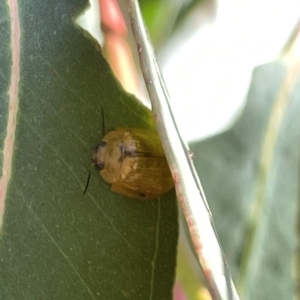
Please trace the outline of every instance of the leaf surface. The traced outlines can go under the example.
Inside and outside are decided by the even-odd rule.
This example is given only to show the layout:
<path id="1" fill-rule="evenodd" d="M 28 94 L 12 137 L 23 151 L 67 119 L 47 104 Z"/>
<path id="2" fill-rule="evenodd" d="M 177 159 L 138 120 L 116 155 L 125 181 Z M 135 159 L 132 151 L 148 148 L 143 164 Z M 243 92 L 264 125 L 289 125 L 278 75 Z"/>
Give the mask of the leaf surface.
<path id="1" fill-rule="evenodd" d="M 115 79 L 95 42 L 75 24 L 74 19 L 84 7 L 85 1 L 65 1 L 38 2 L 34 1 L 19 2 L 19 12 L 21 35 L 19 98 L 13 157 L 12 172 L 6 197 L 0 245 L 0 299 L 172 299 L 172 290 L 174 282 L 177 236 L 177 206 L 173 191 L 157 199 L 149 201 L 134 200 L 112 193 L 94 168 L 87 193 L 82 196 L 91 163 L 91 152 L 102 138 L 102 107 L 105 115 L 105 130 L 109 131 L 119 126 L 150 128 L 152 123 L 150 112 L 137 102 L 134 97 L 125 93 Z M 10 53 L 10 23 L 9 10 L 3 9 L 6 30 L 0 32 L 5 39 L 4 51 L 6 67 L 1 74 L 6 83 L 1 93 L 1 146 L 6 134 L 8 107 L 8 93 L 11 68 Z"/>

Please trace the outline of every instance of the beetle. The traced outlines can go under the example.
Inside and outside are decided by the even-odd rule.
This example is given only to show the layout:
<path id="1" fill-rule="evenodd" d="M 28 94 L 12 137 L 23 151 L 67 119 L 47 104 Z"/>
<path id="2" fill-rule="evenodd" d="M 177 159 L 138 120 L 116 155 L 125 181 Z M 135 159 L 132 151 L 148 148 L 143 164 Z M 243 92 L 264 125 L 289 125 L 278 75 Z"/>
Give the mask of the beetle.
<path id="1" fill-rule="evenodd" d="M 92 159 L 99 170 L 100 174 L 105 182 L 111 185 L 111 191 L 118 193 L 131 198 L 144 199 L 148 199 L 155 198 L 167 192 L 173 188 L 174 184 L 168 164 L 158 135 L 156 131 L 148 129 L 128 128 L 116 128 L 115 130 L 108 133 L 104 136 L 101 142 L 97 145 L 92 153 Z"/>

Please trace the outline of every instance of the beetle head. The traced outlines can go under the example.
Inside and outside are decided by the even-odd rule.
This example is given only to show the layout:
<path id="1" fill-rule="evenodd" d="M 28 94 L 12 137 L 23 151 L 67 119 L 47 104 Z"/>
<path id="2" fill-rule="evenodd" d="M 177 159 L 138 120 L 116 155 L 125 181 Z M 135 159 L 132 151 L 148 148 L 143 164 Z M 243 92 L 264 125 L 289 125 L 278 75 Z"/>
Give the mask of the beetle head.
<path id="1" fill-rule="evenodd" d="M 103 141 L 102 140 L 94 150 L 92 153 L 92 160 L 100 171 L 104 169 L 105 165 L 105 154 L 106 142 Z"/>

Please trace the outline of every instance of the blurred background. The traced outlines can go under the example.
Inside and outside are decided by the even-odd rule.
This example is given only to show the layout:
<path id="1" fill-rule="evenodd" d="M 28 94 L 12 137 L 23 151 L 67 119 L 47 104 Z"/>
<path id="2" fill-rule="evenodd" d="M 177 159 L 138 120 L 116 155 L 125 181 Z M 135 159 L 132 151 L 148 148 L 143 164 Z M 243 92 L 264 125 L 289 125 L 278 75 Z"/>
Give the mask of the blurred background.
<path id="1" fill-rule="evenodd" d="M 173 111 L 183 136 L 188 140 L 195 155 L 195 164 L 212 210 L 218 233 L 234 279 L 242 299 L 299 299 L 299 266 L 298 231 L 299 182 L 300 88 L 299 76 L 300 66 L 300 2 L 296 0 L 281 1 L 277 0 L 233 0 L 223 1 L 163 0 L 159 1 L 139 0 L 144 19 L 154 46 L 171 98 Z M 134 94 L 148 106 L 149 104 L 137 64 L 137 57 L 126 13 L 127 1 L 107 0 L 91 0 L 91 7 L 77 22 L 89 31 L 99 42 L 115 74 L 127 91 Z M 180 239 L 178 259 L 178 272 L 173 299 L 211 299 L 201 283 L 201 273 L 188 246 L 186 238 L 183 233 Z"/>
<path id="2" fill-rule="evenodd" d="M 244 105 L 250 84 L 253 69 L 257 66 L 276 60 L 284 54 L 285 48 L 298 27 L 300 5 L 298 0 L 276 1 L 267 0 L 259 1 L 241 0 L 218 1 L 202 0 L 163 0 L 159 1 L 141 0 L 140 4 L 145 22 L 157 54 L 157 57 L 170 93 L 174 111 L 186 138 L 190 141 L 197 140 L 214 134 L 229 126 L 241 111 Z M 90 32 L 103 45 L 105 41 L 100 27 L 99 6 L 98 0 L 90 0 L 92 7 L 77 21 Z M 139 89 L 135 90 L 126 80 L 123 85 L 130 91 L 140 96 Z M 104 8 L 114 6 L 110 3 L 118 1 L 103 1 Z M 120 1 L 120 8 L 126 10 L 126 1 Z M 126 24 L 117 25 L 126 29 Z"/>

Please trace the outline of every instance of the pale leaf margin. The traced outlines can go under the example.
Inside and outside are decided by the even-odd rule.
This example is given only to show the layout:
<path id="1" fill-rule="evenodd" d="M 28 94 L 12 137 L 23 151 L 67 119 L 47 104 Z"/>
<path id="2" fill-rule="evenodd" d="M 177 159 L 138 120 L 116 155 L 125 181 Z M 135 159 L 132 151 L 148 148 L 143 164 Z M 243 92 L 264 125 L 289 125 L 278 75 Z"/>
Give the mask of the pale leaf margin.
<path id="1" fill-rule="evenodd" d="M 158 130 L 175 183 L 176 194 L 181 206 L 188 224 L 190 233 L 198 259 L 208 286 L 209 291 L 213 299 L 230 300 L 235 299 L 239 299 L 234 285 L 222 250 L 216 232 L 211 213 L 209 208 L 199 179 L 193 165 L 192 158 L 193 156 L 188 147 L 180 135 L 170 108 L 169 101 L 169 96 L 155 59 L 154 52 L 147 36 L 137 1 L 135 0 L 130 0 L 128 6 L 128 11 L 140 61 L 141 68 L 152 105 L 152 109 Z"/>

